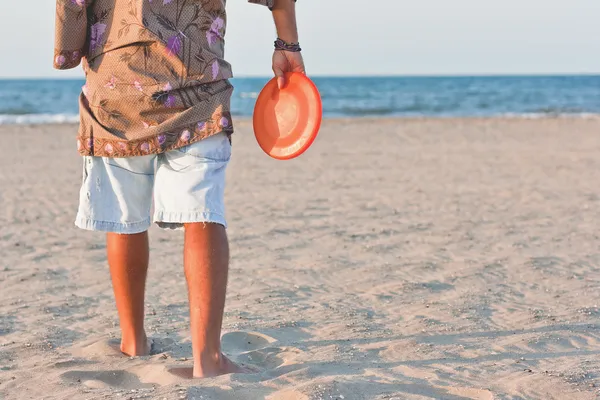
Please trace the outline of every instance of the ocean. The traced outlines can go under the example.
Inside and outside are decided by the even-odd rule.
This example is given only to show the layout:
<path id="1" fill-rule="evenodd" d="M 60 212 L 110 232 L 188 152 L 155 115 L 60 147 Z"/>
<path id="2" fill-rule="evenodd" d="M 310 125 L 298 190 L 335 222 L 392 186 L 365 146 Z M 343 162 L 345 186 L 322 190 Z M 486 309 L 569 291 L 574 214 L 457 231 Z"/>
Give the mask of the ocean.
<path id="1" fill-rule="evenodd" d="M 583 116 L 600 114 L 600 76 L 581 75 L 577 76 L 512 76 L 444 77 L 313 77 L 322 97 L 324 117 L 462 117 L 517 116 L 537 117 L 548 115 L 562 115 Z M 77 99 L 84 81 L 76 79 L 72 80 L 0 80 L 0 124 L 27 124 L 76 122 L 78 110 Z M 231 103 L 234 116 L 251 116 L 257 95 L 269 78 L 233 78 L 232 82 L 236 89 Z"/>

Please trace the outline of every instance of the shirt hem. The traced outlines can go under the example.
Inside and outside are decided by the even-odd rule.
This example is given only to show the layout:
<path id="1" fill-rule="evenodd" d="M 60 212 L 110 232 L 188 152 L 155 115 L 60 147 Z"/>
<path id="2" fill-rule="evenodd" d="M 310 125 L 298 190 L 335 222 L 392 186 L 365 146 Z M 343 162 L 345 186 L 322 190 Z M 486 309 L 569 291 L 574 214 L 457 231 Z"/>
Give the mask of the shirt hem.
<path id="1" fill-rule="evenodd" d="M 156 134 L 155 136 L 134 140 L 126 140 L 103 138 L 98 138 L 79 136 L 77 145 L 80 156 L 108 157 L 116 158 L 120 157 L 143 156 L 153 154 L 157 154 L 180 148 L 197 142 L 208 137 L 221 133 L 225 133 L 230 137 L 233 133 L 233 127 L 231 121 L 231 114 L 227 111 L 214 116 L 209 120 L 199 122 L 179 129 L 172 132 Z"/>

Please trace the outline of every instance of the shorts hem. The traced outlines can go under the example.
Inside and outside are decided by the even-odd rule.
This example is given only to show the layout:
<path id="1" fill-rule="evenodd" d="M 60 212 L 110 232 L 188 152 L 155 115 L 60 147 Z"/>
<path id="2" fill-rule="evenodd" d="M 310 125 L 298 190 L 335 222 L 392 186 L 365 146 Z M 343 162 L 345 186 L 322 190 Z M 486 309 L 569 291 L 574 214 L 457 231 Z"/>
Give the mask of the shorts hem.
<path id="1" fill-rule="evenodd" d="M 184 224 L 189 223 L 214 223 L 219 224 L 227 228 L 225 217 L 221 214 L 212 212 L 172 212 L 156 211 L 154 217 L 154 221 L 160 228 L 167 229 L 182 229 Z"/>
<path id="2" fill-rule="evenodd" d="M 91 231 L 96 231 L 123 234 L 133 234 L 145 232 L 150 228 L 151 224 L 150 219 L 138 222 L 130 223 L 119 223 L 104 221 L 100 221 L 78 216 L 76 219 L 75 224 L 78 228 Z"/>

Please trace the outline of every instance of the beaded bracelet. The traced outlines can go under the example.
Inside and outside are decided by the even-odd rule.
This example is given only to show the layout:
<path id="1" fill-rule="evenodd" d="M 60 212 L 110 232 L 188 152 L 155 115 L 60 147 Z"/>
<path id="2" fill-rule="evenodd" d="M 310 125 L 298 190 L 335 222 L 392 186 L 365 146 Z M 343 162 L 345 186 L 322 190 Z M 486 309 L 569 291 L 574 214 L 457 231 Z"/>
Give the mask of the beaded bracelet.
<path id="1" fill-rule="evenodd" d="M 276 50 L 280 50 L 292 52 L 300 52 L 301 50 L 299 43 L 288 43 L 283 40 L 279 38 L 275 41 L 275 48 Z"/>

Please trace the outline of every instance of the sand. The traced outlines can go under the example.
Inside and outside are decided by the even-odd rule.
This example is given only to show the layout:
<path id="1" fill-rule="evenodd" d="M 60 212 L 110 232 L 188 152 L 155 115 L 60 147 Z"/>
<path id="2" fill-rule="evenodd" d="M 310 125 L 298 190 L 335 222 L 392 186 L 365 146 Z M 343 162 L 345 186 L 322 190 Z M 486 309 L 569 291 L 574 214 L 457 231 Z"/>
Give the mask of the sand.
<path id="1" fill-rule="evenodd" d="M 80 231 L 73 226 L 82 166 L 75 149 L 75 126 L 0 126 L 0 399 L 428 399 L 596 399 L 600 394 L 600 189 L 600 118 L 546 119 L 327 120 L 314 147 L 296 161 L 280 162 L 266 158 L 254 141 L 249 121 L 238 121 L 227 196 L 232 262 L 223 340 L 225 352 L 235 360 L 257 367 L 259 373 L 188 381 L 167 373 L 168 367 L 192 364 L 180 233 L 151 229 L 152 251 L 147 300 L 147 326 L 159 354 L 130 360 L 113 349 L 120 333 L 106 263 L 103 234 Z"/>

